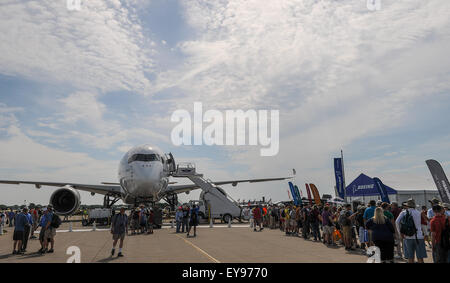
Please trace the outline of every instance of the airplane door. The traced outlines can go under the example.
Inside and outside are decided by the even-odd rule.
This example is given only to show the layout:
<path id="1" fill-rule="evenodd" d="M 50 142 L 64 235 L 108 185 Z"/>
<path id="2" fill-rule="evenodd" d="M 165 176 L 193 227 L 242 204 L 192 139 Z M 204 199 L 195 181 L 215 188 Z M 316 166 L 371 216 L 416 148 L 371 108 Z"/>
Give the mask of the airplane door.
<path id="1" fill-rule="evenodd" d="M 170 154 L 166 154 L 167 164 L 169 172 L 172 173 L 176 171 L 176 165 L 175 160 L 172 154 L 173 153 L 168 153 Z"/>

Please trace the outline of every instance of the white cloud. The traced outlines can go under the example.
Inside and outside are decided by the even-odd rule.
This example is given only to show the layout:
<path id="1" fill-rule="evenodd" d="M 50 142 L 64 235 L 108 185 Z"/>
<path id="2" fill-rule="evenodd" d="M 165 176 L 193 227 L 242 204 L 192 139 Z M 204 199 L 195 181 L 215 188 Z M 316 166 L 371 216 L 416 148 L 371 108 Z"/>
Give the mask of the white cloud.
<path id="1" fill-rule="evenodd" d="M 69 11 L 66 6 L 66 1 L 40 0 L 21 1 L 15 0 L 2 1 L 0 14 L 0 73 L 11 75 L 20 76 L 40 82 L 47 81 L 68 83 L 79 88 L 99 89 L 103 91 L 119 90 L 123 89 L 144 92 L 150 85 L 144 73 L 151 70 L 153 63 L 149 58 L 153 51 L 148 48 L 139 23 L 127 6 L 122 6 L 120 1 L 107 1 L 97 0 L 83 1 L 83 9 L 79 11 Z"/>

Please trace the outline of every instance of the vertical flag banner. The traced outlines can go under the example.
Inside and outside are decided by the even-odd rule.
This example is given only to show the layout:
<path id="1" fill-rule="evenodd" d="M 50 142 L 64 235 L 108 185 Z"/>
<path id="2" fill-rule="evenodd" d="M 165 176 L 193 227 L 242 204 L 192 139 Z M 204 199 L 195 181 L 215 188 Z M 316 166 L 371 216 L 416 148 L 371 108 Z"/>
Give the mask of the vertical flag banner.
<path id="1" fill-rule="evenodd" d="M 384 202 L 390 203 L 390 201 L 387 193 L 387 189 L 385 185 L 384 185 L 380 179 L 375 177 L 376 178 L 373 178 L 376 187 L 381 197 L 381 200 Z"/>
<path id="2" fill-rule="evenodd" d="M 343 177 L 342 158 L 334 158 L 334 165 L 336 184 L 336 188 L 338 193 L 338 197 L 344 199 L 345 196 L 344 189 L 345 191 Z"/>
<path id="3" fill-rule="evenodd" d="M 298 200 L 298 204 L 300 205 L 302 204 L 302 200 L 301 193 L 298 187 L 296 186 L 298 185 L 294 185 L 294 188 L 297 195 Z"/>
<path id="4" fill-rule="evenodd" d="M 312 201 L 310 189 L 308 184 L 306 183 L 305 183 L 307 194 L 310 205 L 312 205 Z"/>
<path id="5" fill-rule="evenodd" d="M 298 201 L 297 194 L 296 194 L 294 186 L 292 182 L 288 182 L 291 194 L 294 201 L 294 205 L 298 205 Z"/>
<path id="6" fill-rule="evenodd" d="M 290 201 L 292 199 L 290 194 L 289 190 L 287 190 L 289 199 Z"/>
<path id="7" fill-rule="evenodd" d="M 427 160 L 426 163 L 429 169 L 439 192 L 442 202 L 446 203 L 450 203 L 450 185 L 446 175 L 440 163 L 435 160 Z"/>
<path id="8" fill-rule="evenodd" d="M 313 184 L 309 184 L 310 188 L 314 198 L 314 201 L 316 205 L 320 205 L 321 204 L 319 191 L 318 191 L 317 187 Z"/>

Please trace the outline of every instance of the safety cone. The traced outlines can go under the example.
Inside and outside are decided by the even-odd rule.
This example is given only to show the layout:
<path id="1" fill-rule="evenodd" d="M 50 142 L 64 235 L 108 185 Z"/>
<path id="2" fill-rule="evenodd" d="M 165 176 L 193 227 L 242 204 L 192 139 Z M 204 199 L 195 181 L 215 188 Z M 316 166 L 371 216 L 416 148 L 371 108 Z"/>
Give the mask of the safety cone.
<path id="1" fill-rule="evenodd" d="M 210 221 L 210 226 L 208 227 L 213 228 L 213 219 L 211 216 Z"/>

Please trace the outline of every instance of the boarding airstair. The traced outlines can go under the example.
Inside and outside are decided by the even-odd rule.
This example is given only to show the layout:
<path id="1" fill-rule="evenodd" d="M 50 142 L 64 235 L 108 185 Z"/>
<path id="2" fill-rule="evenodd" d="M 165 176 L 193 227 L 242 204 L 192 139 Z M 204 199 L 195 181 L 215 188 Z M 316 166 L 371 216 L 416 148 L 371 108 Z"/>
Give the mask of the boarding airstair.
<path id="1" fill-rule="evenodd" d="M 203 178 L 203 175 L 196 172 L 195 164 L 191 163 L 181 163 L 177 165 L 177 170 L 173 173 L 172 177 L 185 177 L 192 181 L 195 185 L 199 186 L 202 191 L 200 198 L 204 200 L 205 204 L 209 205 L 209 208 L 212 218 L 220 218 L 227 223 L 232 218 L 240 218 L 241 214 L 241 208 L 237 202 L 233 199 L 221 188 L 216 186 L 211 180 Z"/>

